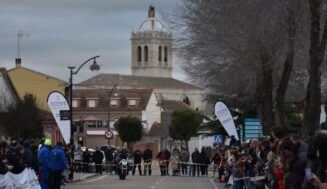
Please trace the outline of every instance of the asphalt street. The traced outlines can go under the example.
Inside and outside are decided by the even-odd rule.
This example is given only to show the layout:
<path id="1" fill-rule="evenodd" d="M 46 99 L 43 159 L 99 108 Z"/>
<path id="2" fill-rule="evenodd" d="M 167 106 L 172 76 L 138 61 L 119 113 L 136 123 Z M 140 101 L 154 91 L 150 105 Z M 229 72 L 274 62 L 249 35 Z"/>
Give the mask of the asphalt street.
<path id="1" fill-rule="evenodd" d="M 115 189 L 129 189 L 133 188 L 138 189 L 224 189 L 223 185 L 222 185 L 215 181 L 211 178 L 207 177 L 189 177 L 177 176 L 179 177 L 171 176 L 159 176 L 155 175 L 149 176 L 137 176 L 139 175 L 133 176 L 129 175 L 126 180 L 119 180 L 118 176 L 114 175 L 99 175 L 77 183 L 72 183 L 62 186 L 62 189 L 102 189 L 106 188 Z"/>

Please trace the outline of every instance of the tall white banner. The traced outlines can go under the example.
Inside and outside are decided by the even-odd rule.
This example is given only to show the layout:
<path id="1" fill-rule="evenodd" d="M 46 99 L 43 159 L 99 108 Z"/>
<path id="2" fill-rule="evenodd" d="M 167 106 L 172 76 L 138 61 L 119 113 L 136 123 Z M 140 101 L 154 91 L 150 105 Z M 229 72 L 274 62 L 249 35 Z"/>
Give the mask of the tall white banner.
<path id="1" fill-rule="evenodd" d="M 238 141 L 239 139 L 236 129 L 234 121 L 231 114 L 229 110 L 225 104 L 221 102 L 217 102 L 215 105 L 215 114 L 220 122 L 222 124 L 229 136 L 231 136 L 233 135 Z"/>
<path id="2" fill-rule="evenodd" d="M 62 116 L 60 115 L 60 111 L 66 111 L 64 112 L 70 111 L 69 105 L 65 97 L 59 92 L 54 91 L 49 94 L 47 102 L 54 117 L 61 133 L 63 137 L 66 144 L 70 143 L 70 132 L 71 134 L 70 127 L 70 119 L 66 119 L 62 120 Z"/>

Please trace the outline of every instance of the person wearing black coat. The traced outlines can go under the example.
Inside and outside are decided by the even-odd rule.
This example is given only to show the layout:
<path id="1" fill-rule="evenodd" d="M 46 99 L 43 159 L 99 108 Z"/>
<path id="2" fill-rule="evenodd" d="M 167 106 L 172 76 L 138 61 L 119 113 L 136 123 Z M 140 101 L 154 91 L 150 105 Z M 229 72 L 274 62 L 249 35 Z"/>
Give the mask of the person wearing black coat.
<path id="1" fill-rule="evenodd" d="M 152 160 L 153 156 L 152 151 L 150 148 L 146 148 L 148 149 L 145 149 L 143 153 L 144 167 L 144 175 L 148 174 L 147 173 L 147 171 L 149 176 L 151 176 L 152 171 L 151 168 Z"/>
<path id="2" fill-rule="evenodd" d="M 202 176 L 207 176 L 207 171 L 208 163 L 210 163 L 210 161 L 207 155 L 206 154 L 204 147 L 203 149 L 202 147 L 200 155 L 200 159 L 199 163 L 202 165 L 200 165 L 201 173 Z"/>
<path id="3" fill-rule="evenodd" d="M 99 147 L 96 147 L 96 151 L 93 153 L 92 158 L 95 164 L 96 172 L 97 173 L 98 173 L 102 175 L 102 162 L 104 158 L 104 157 L 103 153 L 99 150 Z"/>
<path id="4" fill-rule="evenodd" d="M 198 149 L 196 147 L 195 150 L 191 155 L 192 163 L 193 163 L 192 168 L 192 176 L 195 176 L 197 172 L 197 176 L 201 175 L 200 174 L 200 165 L 198 165 L 200 162 L 200 153 Z"/>
<path id="5" fill-rule="evenodd" d="M 138 149 L 134 151 L 132 155 L 132 156 L 134 160 L 134 164 L 132 172 L 132 176 L 133 175 L 135 174 L 136 166 L 137 166 L 139 171 L 139 175 L 142 175 L 141 164 L 142 152 Z"/>
<path id="6" fill-rule="evenodd" d="M 327 166 L 327 147 L 326 149 L 327 143 L 327 130 L 324 126 L 323 129 L 319 130 L 315 135 L 313 138 L 313 144 L 315 151 L 315 155 L 318 154 L 319 154 L 317 158 L 318 162 L 318 165 L 316 169 L 317 171 L 317 176 L 324 182 L 326 182 L 327 180 L 327 172 L 326 174 Z"/>
<path id="7" fill-rule="evenodd" d="M 91 160 L 92 156 L 87 147 L 85 150 L 85 152 L 84 150 L 82 157 L 83 155 L 83 172 L 87 172 L 85 173 L 89 172 L 89 171 L 88 167 Z"/>
<path id="8" fill-rule="evenodd" d="M 29 141 L 25 141 L 23 145 L 24 147 L 23 155 L 22 159 L 22 163 L 24 168 L 27 167 L 32 167 L 32 165 L 33 155 L 34 155 L 31 150 L 31 145 Z"/>
<path id="9" fill-rule="evenodd" d="M 214 162 L 213 163 L 213 176 L 215 179 L 215 174 L 217 170 L 218 176 L 219 177 L 218 165 L 219 166 L 218 164 L 221 162 L 221 158 L 218 151 L 217 151 L 211 159 L 210 163 Z"/>
<path id="10" fill-rule="evenodd" d="M 16 150 L 17 142 L 15 141 L 13 141 L 10 146 L 6 152 L 6 158 L 8 162 L 9 165 L 13 167 L 12 168 L 10 171 L 15 174 L 18 174 L 22 172 L 24 168 L 23 169 L 22 158 L 22 154 L 21 154 L 17 152 L 22 150 Z M 22 149 L 22 147 L 18 147 L 21 149 Z"/>
<path id="11" fill-rule="evenodd" d="M 166 167 L 167 167 L 166 171 L 166 175 L 169 175 L 169 161 L 171 157 L 171 155 L 170 151 L 166 148 L 164 149 L 164 153 L 168 161 L 166 161 L 166 165 L 167 163 Z"/>
<path id="12" fill-rule="evenodd" d="M 111 176 L 113 169 L 113 167 L 112 167 L 114 159 L 114 152 L 113 148 L 109 145 L 106 150 L 105 153 L 107 167 L 106 165 L 106 172 L 110 174 Z"/>
<path id="13" fill-rule="evenodd" d="M 119 154 L 120 161 L 122 159 L 127 159 L 129 155 L 127 149 L 126 148 L 122 148 Z"/>

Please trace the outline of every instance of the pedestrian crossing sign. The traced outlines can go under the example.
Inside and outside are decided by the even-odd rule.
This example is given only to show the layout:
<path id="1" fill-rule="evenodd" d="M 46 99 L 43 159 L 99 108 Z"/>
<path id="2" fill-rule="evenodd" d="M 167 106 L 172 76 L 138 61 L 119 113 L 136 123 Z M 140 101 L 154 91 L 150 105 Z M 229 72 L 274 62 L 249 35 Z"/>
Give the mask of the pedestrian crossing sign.
<path id="1" fill-rule="evenodd" d="M 214 138 L 214 143 L 222 143 L 223 142 L 223 138 L 222 135 L 215 135 L 213 136 Z"/>

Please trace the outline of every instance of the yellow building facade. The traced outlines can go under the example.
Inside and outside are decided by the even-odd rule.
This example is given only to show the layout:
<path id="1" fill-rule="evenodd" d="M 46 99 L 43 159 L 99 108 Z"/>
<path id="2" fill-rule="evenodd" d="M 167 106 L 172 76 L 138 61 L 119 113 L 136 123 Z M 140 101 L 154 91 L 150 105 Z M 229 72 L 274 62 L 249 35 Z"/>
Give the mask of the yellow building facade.
<path id="1" fill-rule="evenodd" d="M 27 93 L 33 94 L 36 97 L 38 106 L 41 109 L 46 111 L 50 111 L 50 110 L 47 104 L 47 97 L 52 91 L 56 91 L 60 92 L 64 95 L 66 82 L 62 80 L 53 77 L 21 66 L 21 64 L 16 62 L 16 67 L 8 71 L 9 75 L 16 90 L 20 99 L 23 99 L 24 95 Z"/>

